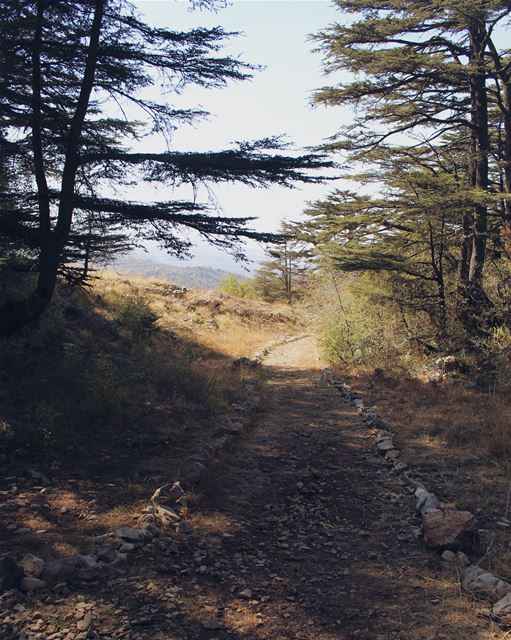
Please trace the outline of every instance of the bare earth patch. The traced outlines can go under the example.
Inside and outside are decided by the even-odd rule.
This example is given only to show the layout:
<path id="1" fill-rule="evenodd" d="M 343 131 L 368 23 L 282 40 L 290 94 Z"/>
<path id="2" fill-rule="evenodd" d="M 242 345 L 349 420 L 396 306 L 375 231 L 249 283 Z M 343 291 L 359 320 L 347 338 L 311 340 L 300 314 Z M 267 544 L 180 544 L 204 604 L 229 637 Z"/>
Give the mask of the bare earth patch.
<path id="1" fill-rule="evenodd" d="M 330 640 L 489 640 L 500 636 L 499 630 L 477 615 L 480 605 L 460 595 L 457 576 L 446 573 L 436 554 L 427 551 L 413 535 L 413 499 L 406 494 L 399 478 L 390 475 L 384 462 L 374 454 L 365 428 L 334 390 L 321 380 L 315 346 L 311 338 L 276 348 L 264 364 L 270 404 L 249 433 L 244 434 L 227 457 L 212 469 L 195 502 L 192 533 L 184 535 L 165 530 L 137 557 L 126 573 L 74 586 L 60 595 L 42 593 L 33 598 L 25 598 L 2 614 L 3 638 L 17 638 L 21 628 L 29 640 L 70 640 L 99 637 L 138 640 L 232 639 L 275 640 L 309 639 Z M 89 623 L 86 630 L 79 630 L 79 620 Z"/>

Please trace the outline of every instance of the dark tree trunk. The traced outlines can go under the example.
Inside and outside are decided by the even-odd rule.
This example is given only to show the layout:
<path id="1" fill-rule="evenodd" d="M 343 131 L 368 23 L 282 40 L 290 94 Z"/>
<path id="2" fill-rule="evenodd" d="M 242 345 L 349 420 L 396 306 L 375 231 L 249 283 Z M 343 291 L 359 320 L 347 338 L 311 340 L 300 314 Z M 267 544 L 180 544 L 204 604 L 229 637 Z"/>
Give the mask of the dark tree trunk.
<path id="1" fill-rule="evenodd" d="M 500 159 L 503 163 L 503 189 L 506 196 L 503 203 L 504 207 L 503 223 L 504 229 L 504 242 L 508 255 L 511 255 L 511 70 L 510 66 L 503 61 L 491 39 L 488 41 L 491 58 L 493 62 L 496 76 L 501 82 L 500 92 L 497 97 L 498 105 L 502 118 L 504 130 L 504 137 L 503 142 L 500 146 Z"/>
<path id="2" fill-rule="evenodd" d="M 433 318 L 433 323 L 438 326 L 438 338 L 441 340 L 445 339 L 447 332 L 447 309 L 446 294 L 444 274 L 444 242 L 445 216 L 442 214 L 442 222 L 438 250 L 436 246 L 433 227 L 431 223 L 428 224 L 429 230 L 430 259 L 431 265 L 437 288 L 438 303 L 438 316 Z M 437 314 L 431 314 L 436 316 Z"/>
<path id="3" fill-rule="evenodd" d="M 41 98 L 41 72 L 40 55 L 42 46 L 43 2 L 38 2 L 32 61 L 33 120 L 32 127 L 34 161 L 39 200 L 41 243 L 38 268 L 38 278 L 35 290 L 24 300 L 7 300 L 0 305 L 0 336 L 7 336 L 18 332 L 26 325 L 38 319 L 51 301 L 55 289 L 62 253 L 68 240 L 73 216 L 75 185 L 79 159 L 80 140 L 94 80 L 105 0 L 96 0 L 85 69 L 79 96 L 67 139 L 65 160 L 61 184 L 57 222 L 54 230 L 50 229 L 48 196 L 44 168 L 44 151 L 42 145 Z"/>
<path id="4" fill-rule="evenodd" d="M 504 209 L 505 213 L 504 222 L 505 241 L 507 251 L 511 256 L 511 79 L 507 73 L 507 79 L 502 88 L 502 100 L 504 127 L 504 140 L 503 151 L 504 171 L 504 186 L 506 197 L 504 201 Z"/>
<path id="5" fill-rule="evenodd" d="M 459 278 L 461 289 L 465 291 L 468 289 L 469 279 L 469 269 L 471 260 L 472 248 L 472 238 L 473 216 L 471 211 L 466 211 L 463 217 L 462 228 L 462 238 L 460 252 L 459 274 Z"/>
<path id="6" fill-rule="evenodd" d="M 473 138 L 470 177 L 473 186 L 484 195 L 488 190 L 488 167 L 489 145 L 488 118 L 488 107 L 484 53 L 486 30 L 483 24 L 477 24 L 470 27 L 470 41 L 472 53 L 472 63 L 477 68 L 470 79 L 471 109 L 471 118 L 473 129 Z M 483 287 L 483 276 L 486 258 L 487 229 L 488 225 L 488 213 L 486 203 L 477 203 L 474 208 L 474 213 L 471 256 L 468 276 L 469 294 L 476 304 L 486 297 Z"/>
<path id="7" fill-rule="evenodd" d="M 492 304 L 484 289 L 484 271 L 486 260 L 486 252 L 488 225 L 488 210 L 485 201 L 475 203 L 473 210 L 465 213 L 463 221 L 463 235 L 461 244 L 459 273 L 461 298 L 459 313 L 462 323 L 469 332 L 476 335 L 484 334 L 491 319 L 487 317 Z M 484 56 L 487 40 L 486 26 L 482 20 L 470 25 L 469 30 L 471 74 L 469 79 L 470 83 L 471 118 L 471 140 L 470 159 L 468 179 L 469 185 L 483 197 L 487 194 L 489 185 L 488 165 L 489 151 L 488 106 L 486 70 Z"/>

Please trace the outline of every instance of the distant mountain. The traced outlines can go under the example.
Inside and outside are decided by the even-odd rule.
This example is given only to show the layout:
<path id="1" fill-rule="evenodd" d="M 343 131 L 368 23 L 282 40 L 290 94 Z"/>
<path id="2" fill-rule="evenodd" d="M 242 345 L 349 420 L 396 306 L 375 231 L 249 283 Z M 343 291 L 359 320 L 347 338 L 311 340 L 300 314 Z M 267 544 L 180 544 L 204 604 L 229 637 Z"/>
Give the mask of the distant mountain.
<path id="1" fill-rule="evenodd" d="M 110 268 L 117 272 L 135 275 L 143 277 L 163 279 L 170 281 L 182 286 L 199 289 L 213 289 L 217 287 L 220 282 L 230 275 L 233 275 L 232 272 L 207 266 L 183 266 L 169 265 L 152 260 L 148 258 L 131 255 L 127 255 L 117 260 Z M 238 279 L 246 279 L 247 276 L 235 274 Z"/>

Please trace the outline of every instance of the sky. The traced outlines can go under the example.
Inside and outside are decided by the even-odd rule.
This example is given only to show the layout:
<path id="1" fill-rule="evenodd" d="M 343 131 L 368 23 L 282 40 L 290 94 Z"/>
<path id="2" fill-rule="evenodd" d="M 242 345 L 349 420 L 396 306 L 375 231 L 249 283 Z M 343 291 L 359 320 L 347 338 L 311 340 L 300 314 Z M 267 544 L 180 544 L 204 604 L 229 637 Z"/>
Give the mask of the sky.
<path id="1" fill-rule="evenodd" d="M 349 113 L 339 108 L 310 107 L 312 91 L 332 81 L 322 76 L 321 55 L 312 51 L 313 43 L 307 40 L 309 35 L 340 19 L 332 4 L 325 0 L 235 0 L 228 6 L 218 11 L 189 11 L 190 3 L 183 0 L 137 0 L 136 5 L 149 23 L 179 30 L 220 25 L 227 31 L 243 32 L 227 45 L 225 53 L 264 67 L 249 81 L 234 83 L 223 89 L 209 90 L 190 88 L 171 102 L 180 107 L 202 107 L 211 113 L 209 120 L 191 127 L 184 126 L 177 130 L 172 141 L 173 148 L 184 150 L 219 150 L 238 140 L 251 140 L 284 133 L 298 150 L 317 145 L 336 132 L 349 119 Z M 264 190 L 237 185 L 221 185 L 213 189 L 224 215 L 257 216 L 254 227 L 262 231 L 275 231 L 282 219 L 294 220 L 299 218 L 307 203 L 327 195 L 335 187 L 331 182 L 325 185 L 302 185 L 293 190 L 276 187 Z M 240 272 L 240 267 L 227 255 L 201 242 L 194 250 L 195 258 L 182 264 L 206 265 Z M 149 257 L 164 262 L 177 262 L 149 244 Z M 246 246 L 248 256 L 256 261 L 263 257 L 263 249 L 254 243 Z M 147 144 L 156 150 L 158 142 L 149 140 Z M 192 194 L 178 193 L 184 198 Z M 169 199 L 174 196 L 170 193 L 164 196 Z"/>

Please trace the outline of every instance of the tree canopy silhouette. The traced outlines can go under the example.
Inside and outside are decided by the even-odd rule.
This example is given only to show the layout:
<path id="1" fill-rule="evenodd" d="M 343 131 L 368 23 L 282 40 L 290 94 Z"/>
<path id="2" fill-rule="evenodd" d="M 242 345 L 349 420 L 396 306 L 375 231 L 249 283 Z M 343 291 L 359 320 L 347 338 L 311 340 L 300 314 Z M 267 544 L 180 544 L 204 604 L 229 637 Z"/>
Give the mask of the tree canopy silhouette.
<path id="1" fill-rule="evenodd" d="M 220 52 L 223 44 L 232 34 L 219 27 L 181 32 L 147 25 L 127 0 L 26 0 L 0 0 L 0 21 L 2 28 L 0 94 L 0 234 L 4 253 L 14 250 L 25 258 L 38 279 L 26 298 L 7 297 L 0 304 L 0 335 L 11 334 L 41 316 L 51 299 L 60 273 L 72 280 L 81 277 L 75 263 L 82 260 L 86 269 L 91 259 L 109 256 L 142 240 L 157 240 L 170 254 L 185 255 L 191 246 L 179 231 L 192 228 L 209 241 L 241 256 L 239 239 L 271 240 L 271 235 L 254 231 L 249 225 L 251 218 L 223 217 L 205 201 L 174 199 L 139 203 L 121 195 L 135 182 L 171 189 L 183 184 L 237 182 L 262 187 L 319 181 L 323 178 L 310 170 L 332 166 L 323 155 L 290 153 L 280 139 L 271 137 L 253 142 L 238 142 L 225 151 L 181 152 L 170 149 L 173 130 L 207 115 L 200 109 L 176 109 L 165 97 L 192 85 L 215 89 L 250 77 L 255 68 Z M 140 140 L 156 133 L 163 142 L 160 153 L 146 153 L 141 149 Z M 153 100 L 157 88 L 161 97 Z"/>

